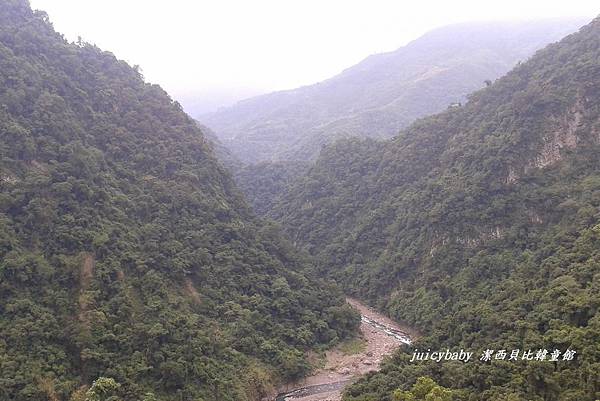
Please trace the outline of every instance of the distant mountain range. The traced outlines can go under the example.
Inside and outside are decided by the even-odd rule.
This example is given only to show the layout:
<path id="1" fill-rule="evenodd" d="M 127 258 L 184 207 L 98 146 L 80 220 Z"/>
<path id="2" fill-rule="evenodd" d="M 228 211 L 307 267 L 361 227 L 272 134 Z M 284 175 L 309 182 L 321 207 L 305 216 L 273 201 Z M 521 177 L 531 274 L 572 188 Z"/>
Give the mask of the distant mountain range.
<path id="1" fill-rule="evenodd" d="M 177 101 L 181 103 L 184 109 L 189 115 L 196 116 L 215 112 L 224 107 L 231 107 L 240 100 L 260 95 L 268 91 L 248 88 L 224 88 L 222 89 L 209 89 L 198 92 L 198 89 L 190 89 L 186 91 L 178 91 L 171 94 Z"/>
<path id="2" fill-rule="evenodd" d="M 464 102 L 467 94 L 484 86 L 486 80 L 492 81 L 504 74 L 519 62 L 527 59 L 537 50 L 575 30 L 587 22 L 583 19 L 573 18 L 515 22 L 469 23 L 448 26 L 432 31 L 396 51 L 370 56 L 360 63 L 325 81 L 296 89 L 272 93 L 248 99 L 214 113 L 196 117 L 213 130 L 238 158 L 245 162 L 292 160 L 310 160 L 316 157 L 322 145 L 340 137 L 355 136 L 381 138 L 391 137 L 414 120 L 443 110 L 453 103 Z"/>

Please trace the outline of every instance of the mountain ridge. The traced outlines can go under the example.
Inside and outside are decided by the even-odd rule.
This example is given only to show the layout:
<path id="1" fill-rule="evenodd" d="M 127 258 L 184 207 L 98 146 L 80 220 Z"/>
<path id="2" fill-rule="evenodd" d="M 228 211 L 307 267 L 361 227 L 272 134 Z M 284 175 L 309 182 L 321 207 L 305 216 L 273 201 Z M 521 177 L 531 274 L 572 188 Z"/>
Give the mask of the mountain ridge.
<path id="1" fill-rule="evenodd" d="M 390 141 L 344 139 L 325 147 L 315 165 L 280 198 L 268 215 L 281 223 L 294 241 L 317 259 L 319 273 L 337 280 L 348 293 L 367 300 L 396 319 L 411 324 L 425 334 L 414 346 L 421 349 L 465 348 L 481 353 L 485 350 L 577 350 L 576 360 L 553 365 L 543 362 L 436 363 L 412 364 L 409 347 L 396 354 L 381 371 L 351 385 L 343 400 L 354 401 L 411 400 L 410 388 L 429 376 L 457 400 L 596 400 L 600 394 L 600 353 L 596 347 L 600 331 L 598 266 L 600 259 L 600 166 L 597 155 L 600 148 L 600 19 L 596 18 L 582 29 L 541 50 L 488 87 L 471 94 L 467 103 L 415 122 Z"/>
<path id="2" fill-rule="evenodd" d="M 203 131 L 159 86 L 145 82 L 137 69 L 88 43 L 69 43 L 53 28 L 44 12 L 32 11 L 27 0 L 7 0 L 0 3 L 0 300 L 0 399 L 10 401 L 111 399 L 156 401 L 163 400 L 256 400 L 270 395 L 279 382 L 304 377 L 312 368 L 307 353 L 330 347 L 356 330 L 359 316 L 346 306 L 339 289 L 303 273 L 311 264 L 282 237 L 278 228 L 255 217 L 224 167 L 218 162 Z"/>
<path id="3" fill-rule="evenodd" d="M 312 160 L 322 146 L 338 137 L 363 136 L 380 138 L 391 137 L 402 127 L 419 117 L 442 110 L 452 103 L 463 101 L 467 94 L 482 86 L 484 80 L 497 78 L 511 68 L 516 62 L 525 58 L 544 45 L 563 36 L 584 23 L 582 19 L 567 19 L 522 22 L 470 23 L 443 27 L 428 33 L 395 51 L 370 56 L 356 65 L 325 81 L 291 90 L 272 93 L 241 101 L 237 105 L 199 118 L 207 125 L 245 162 L 288 160 Z"/>

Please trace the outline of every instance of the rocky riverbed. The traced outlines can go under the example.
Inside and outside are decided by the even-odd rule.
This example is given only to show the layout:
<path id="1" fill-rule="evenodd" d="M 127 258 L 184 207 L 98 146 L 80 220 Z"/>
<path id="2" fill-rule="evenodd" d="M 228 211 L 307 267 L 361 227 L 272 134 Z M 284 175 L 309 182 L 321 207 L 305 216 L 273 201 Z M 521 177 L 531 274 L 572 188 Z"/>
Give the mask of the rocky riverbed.
<path id="1" fill-rule="evenodd" d="M 343 351 L 341 346 L 326 352 L 325 366 L 300 382 L 289 385 L 282 389 L 282 393 L 277 396 L 276 401 L 339 401 L 343 390 L 347 385 L 369 371 L 378 370 L 384 357 L 392 353 L 403 343 L 409 344 L 416 334 L 394 322 L 390 319 L 375 311 L 355 299 L 347 298 L 348 302 L 361 313 L 361 318 L 360 334 L 365 343 L 363 349 L 356 353 L 350 354 Z"/>

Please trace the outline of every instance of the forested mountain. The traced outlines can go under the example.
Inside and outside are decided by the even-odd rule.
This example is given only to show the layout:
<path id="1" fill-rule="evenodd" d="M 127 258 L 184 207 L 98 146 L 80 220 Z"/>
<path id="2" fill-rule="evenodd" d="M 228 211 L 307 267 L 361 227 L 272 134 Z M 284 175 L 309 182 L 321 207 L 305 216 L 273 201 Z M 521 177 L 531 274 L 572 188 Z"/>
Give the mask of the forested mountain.
<path id="1" fill-rule="evenodd" d="M 484 80 L 494 80 L 509 71 L 518 61 L 527 59 L 536 50 L 574 31 L 588 21 L 579 19 L 515 22 L 495 22 L 460 24 L 435 30 L 393 52 L 374 55 L 334 77 L 318 84 L 251 98 L 212 114 L 196 117 L 215 131 L 221 140 L 243 161 L 249 163 L 280 160 L 313 160 L 322 146 L 336 138 L 352 136 L 383 138 L 391 137 L 417 118 L 445 110 L 451 103 L 464 101 L 467 94 L 484 86 Z"/>
<path id="2" fill-rule="evenodd" d="M 223 144 L 216 135 L 211 129 L 199 123 L 197 123 L 204 136 L 210 144 L 215 157 L 222 163 L 222 165 L 228 169 L 230 173 L 236 172 L 244 167 L 240 160 L 234 156 L 230 149 L 223 145 Z"/>
<path id="3" fill-rule="evenodd" d="M 408 391 L 419 377 L 428 376 L 453 393 L 456 400 L 494 400 L 595 401 L 600 397 L 600 195 L 600 18 L 575 33 L 545 48 L 489 87 L 470 95 L 467 104 L 416 122 L 391 141 L 344 140 L 327 147 L 305 177 L 277 204 L 271 215 L 283 224 L 294 240 L 318 258 L 321 274 L 336 278 L 348 292 L 369 301 L 395 318 L 415 326 L 425 335 L 413 346 L 422 350 L 465 349 L 475 351 L 476 362 L 409 363 L 411 350 L 400 352 L 380 370 L 350 387 L 344 398 L 349 401 L 423 400 Z M 573 361 L 521 360 L 478 361 L 483 350 L 542 350 L 577 351 Z"/>
<path id="4" fill-rule="evenodd" d="M 309 162 L 295 161 L 289 162 L 264 162 L 243 166 L 239 166 L 233 170 L 235 181 L 256 213 L 260 216 L 266 216 L 282 193 L 286 193 L 291 185 L 299 178 L 303 176 L 311 165 Z"/>
<path id="5" fill-rule="evenodd" d="M 31 11 L 27 0 L 3 0 L 0 9 L 0 400 L 220 400 L 257 400 L 269 392 L 275 380 L 301 377 L 309 368 L 305 352 L 332 344 L 357 329 L 358 316 L 347 307 L 338 291 L 303 275 L 306 263 L 280 236 L 277 229 L 255 218 L 214 156 L 199 127 L 160 87 L 146 83 L 136 69 L 87 43 L 70 44 L 54 31 L 45 13 Z"/>

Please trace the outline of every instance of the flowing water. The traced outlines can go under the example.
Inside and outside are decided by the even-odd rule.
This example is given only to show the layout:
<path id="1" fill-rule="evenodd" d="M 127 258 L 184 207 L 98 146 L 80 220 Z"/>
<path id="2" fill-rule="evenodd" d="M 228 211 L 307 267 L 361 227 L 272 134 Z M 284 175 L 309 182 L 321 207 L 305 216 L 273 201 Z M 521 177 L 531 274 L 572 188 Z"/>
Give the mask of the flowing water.
<path id="1" fill-rule="evenodd" d="M 347 301 L 361 312 L 361 333 L 367 344 L 366 349 L 360 354 L 352 356 L 355 361 L 350 365 L 355 367 L 361 364 L 363 368 L 367 365 L 368 370 L 376 370 L 383 356 L 403 344 L 412 344 L 411 336 L 404 331 L 384 316 L 376 312 L 354 299 L 350 299 Z M 339 399 L 342 390 L 361 375 L 365 373 L 364 369 L 357 368 L 354 372 L 348 373 L 351 377 L 345 377 L 338 374 L 332 375 L 325 375 L 322 371 L 318 376 L 322 380 L 316 379 L 319 383 L 300 386 L 290 391 L 283 392 L 277 395 L 274 401 L 302 401 L 306 400 L 315 401 L 320 400 Z M 340 358 L 339 354 L 332 353 L 327 355 L 329 359 Z M 377 357 L 376 364 L 370 360 Z M 324 398 L 319 398 L 318 394 L 323 394 Z M 381 346 L 384 342 L 386 347 Z"/>

